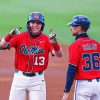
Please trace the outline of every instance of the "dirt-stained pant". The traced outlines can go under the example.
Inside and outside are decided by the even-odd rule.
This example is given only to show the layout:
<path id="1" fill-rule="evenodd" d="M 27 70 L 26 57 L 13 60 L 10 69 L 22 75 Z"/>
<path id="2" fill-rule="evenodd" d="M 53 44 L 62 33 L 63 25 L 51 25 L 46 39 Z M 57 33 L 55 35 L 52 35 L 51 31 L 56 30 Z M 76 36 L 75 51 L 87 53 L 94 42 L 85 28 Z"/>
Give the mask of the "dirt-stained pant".
<path id="1" fill-rule="evenodd" d="M 46 100 L 46 86 L 44 77 L 44 73 L 40 75 L 33 76 L 33 77 L 24 76 L 20 70 L 18 73 L 14 73 L 14 76 L 12 84 L 10 93 L 9 100 L 26 100 L 26 92 L 30 93 L 29 94 L 29 100 Z"/>

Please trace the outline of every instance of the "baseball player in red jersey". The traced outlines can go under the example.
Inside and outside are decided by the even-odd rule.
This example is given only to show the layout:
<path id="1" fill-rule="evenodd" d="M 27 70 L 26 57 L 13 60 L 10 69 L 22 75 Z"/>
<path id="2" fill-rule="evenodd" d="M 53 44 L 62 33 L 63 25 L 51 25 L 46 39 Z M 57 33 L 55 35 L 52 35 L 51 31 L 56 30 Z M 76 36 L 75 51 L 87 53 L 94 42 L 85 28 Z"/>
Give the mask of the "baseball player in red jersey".
<path id="1" fill-rule="evenodd" d="M 17 35 L 12 38 L 12 33 L 16 33 L 14 29 L 10 34 L 9 34 L 2 39 L 6 42 L 3 42 L 4 44 L 9 43 L 9 47 L 8 48 L 14 47 L 15 49 L 15 60 L 14 64 L 15 68 L 13 81 L 12 84 L 10 93 L 9 100 L 26 100 L 26 92 L 30 93 L 29 94 L 29 100 L 46 100 L 46 85 L 44 75 L 44 70 L 48 69 L 47 68 L 49 57 L 49 52 L 51 52 L 51 54 L 60 57 L 62 56 L 62 50 L 57 41 L 55 35 L 51 35 L 50 33 L 50 37 L 47 36 L 42 32 L 45 26 L 44 17 L 42 13 L 40 12 L 32 12 L 31 14 L 30 12 L 29 18 L 27 22 L 27 31 L 21 33 Z"/>
<path id="2" fill-rule="evenodd" d="M 66 78 L 66 83 L 62 100 L 68 100 L 69 93 L 73 82 L 75 78 L 76 82 L 74 94 L 74 100 L 100 100 L 100 43 L 93 39 L 88 36 L 87 31 L 90 27 L 90 21 L 88 17 L 81 15 L 77 15 L 79 16 L 74 16 L 72 22 L 68 23 L 67 25 L 71 26 L 71 29 L 73 36 L 76 36 L 75 41 L 70 45 L 69 50 L 69 64 L 67 73 Z"/>

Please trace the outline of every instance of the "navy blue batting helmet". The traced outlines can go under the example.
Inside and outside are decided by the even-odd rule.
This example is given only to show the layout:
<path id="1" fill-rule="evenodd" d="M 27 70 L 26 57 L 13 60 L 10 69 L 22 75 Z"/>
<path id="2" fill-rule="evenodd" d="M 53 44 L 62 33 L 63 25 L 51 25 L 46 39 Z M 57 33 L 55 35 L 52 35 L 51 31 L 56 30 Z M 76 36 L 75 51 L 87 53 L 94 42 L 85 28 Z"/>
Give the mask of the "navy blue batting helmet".
<path id="1" fill-rule="evenodd" d="M 45 23 L 44 19 L 44 15 L 40 12 L 34 12 L 30 13 L 27 23 L 27 28 L 29 29 L 30 28 L 29 23 L 29 22 L 34 21 L 36 20 L 41 22 L 42 24 L 42 29 L 41 30 L 45 29 L 44 28 Z"/>
<path id="2" fill-rule="evenodd" d="M 70 26 L 80 26 L 85 28 L 88 29 L 90 28 L 90 19 L 88 17 L 81 15 L 76 15 L 78 16 L 74 16 L 71 23 L 70 21 L 67 25 Z"/>

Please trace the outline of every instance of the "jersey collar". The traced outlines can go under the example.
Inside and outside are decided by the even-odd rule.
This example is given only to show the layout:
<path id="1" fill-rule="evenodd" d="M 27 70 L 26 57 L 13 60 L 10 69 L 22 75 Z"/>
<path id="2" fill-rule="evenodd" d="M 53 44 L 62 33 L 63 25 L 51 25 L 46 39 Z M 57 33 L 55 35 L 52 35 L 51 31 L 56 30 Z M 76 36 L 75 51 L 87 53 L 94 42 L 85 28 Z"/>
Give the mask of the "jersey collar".
<path id="1" fill-rule="evenodd" d="M 89 37 L 87 34 L 88 33 L 84 33 L 77 35 L 75 39 L 76 40 L 80 38 Z"/>
<path id="2" fill-rule="evenodd" d="M 37 34 L 33 34 L 32 32 L 28 31 L 31 37 L 35 38 L 39 36 L 40 36 L 41 32 Z"/>

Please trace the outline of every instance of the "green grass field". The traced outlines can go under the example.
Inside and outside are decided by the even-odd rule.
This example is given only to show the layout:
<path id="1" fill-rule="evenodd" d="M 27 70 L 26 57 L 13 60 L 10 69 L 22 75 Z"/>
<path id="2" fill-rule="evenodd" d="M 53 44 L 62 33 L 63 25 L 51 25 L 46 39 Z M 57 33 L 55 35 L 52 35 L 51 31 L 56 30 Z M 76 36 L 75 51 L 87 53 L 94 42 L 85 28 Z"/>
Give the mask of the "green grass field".
<path id="1" fill-rule="evenodd" d="M 42 11 L 45 17 L 45 23 L 46 23 L 44 31 L 48 36 L 50 28 L 52 28 L 54 33 L 57 33 L 57 37 L 59 42 L 62 44 L 70 44 L 74 39 L 71 34 L 70 27 L 66 26 L 67 23 L 71 21 L 71 18 L 75 15 L 84 15 L 88 16 L 91 20 L 91 28 L 88 32 L 91 37 L 98 40 L 100 43 L 100 38 L 99 40 L 100 34 L 100 18 L 100 0 L 0 0 L 0 37 L 2 37 L 6 34 L 13 28 L 20 26 L 24 27 L 23 28 L 22 31 L 25 31 L 26 29 L 26 23 L 30 12 L 37 11 Z"/>

